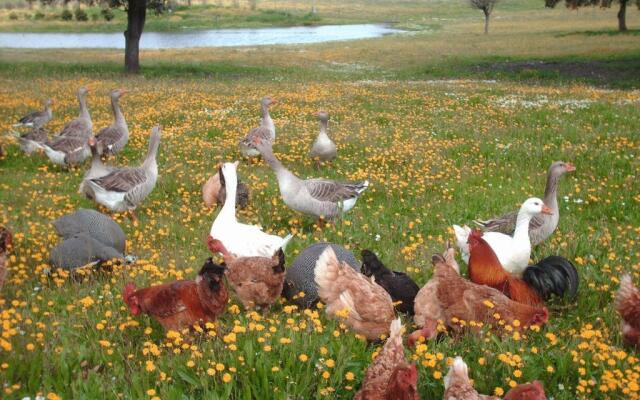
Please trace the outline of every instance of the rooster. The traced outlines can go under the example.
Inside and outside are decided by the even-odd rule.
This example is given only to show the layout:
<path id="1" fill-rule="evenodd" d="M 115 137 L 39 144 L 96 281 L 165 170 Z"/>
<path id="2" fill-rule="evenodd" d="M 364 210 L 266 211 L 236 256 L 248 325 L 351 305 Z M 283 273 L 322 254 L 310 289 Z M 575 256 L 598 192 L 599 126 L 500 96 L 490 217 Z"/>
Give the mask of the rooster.
<path id="1" fill-rule="evenodd" d="M 315 281 L 318 287 L 318 294 L 320 298 L 326 305 L 326 313 L 331 316 L 340 316 L 349 327 L 369 340 L 378 340 L 380 336 L 388 334 L 390 323 L 395 317 L 395 313 L 392 300 L 388 293 L 376 283 L 374 278 L 369 279 L 353 269 L 345 263 L 339 261 L 332 247 L 328 246 L 317 260 L 315 268 Z"/>
<path id="2" fill-rule="evenodd" d="M 285 270 L 284 266 L 285 260 L 282 249 L 278 250 L 273 257 L 236 257 L 227 251 L 221 241 L 208 237 L 208 248 L 223 255 L 225 261 L 227 279 L 247 310 L 257 306 L 269 306 L 278 300 L 282 292 L 285 278 Z"/>
<path id="3" fill-rule="evenodd" d="M 170 283 L 137 289 L 132 281 L 125 285 L 122 296 L 130 311 L 135 316 L 144 313 L 149 315 L 155 319 L 167 330 L 181 330 L 192 326 L 197 323 L 213 322 L 224 310 L 228 300 L 228 293 L 223 281 L 224 267 L 216 264 L 209 258 L 204 264 L 195 280 L 180 280 Z"/>
<path id="4" fill-rule="evenodd" d="M 629 346 L 634 347 L 640 351 L 640 291 L 634 286 L 630 275 L 625 275 L 621 278 L 620 287 L 616 295 L 615 302 L 615 309 L 622 316 L 621 331 L 624 342 Z"/>
<path id="5" fill-rule="evenodd" d="M 8 271 L 8 254 L 12 245 L 12 234 L 8 229 L 4 227 L 0 227 L 0 290 L 2 289 L 5 282 Z"/>
<path id="6" fill-rule="evenodd" d="M 397 304 L 396 308 L 399 312 L 413 314 L 414 302 L 415 297 L 419 290 L 418 286 L 407 274 L 402 272 L 389 270 L 378 258 L 374 253 L 369 250 L 363 250 L 361 253 L 363 262 L 362 263 L 361 272 L 368 277 L 374 276 L 376 283 L 383 287 L 390 295 L 394 303 Z"/>
<path id="7" fill-rule="evenodd" d="M 354 400 L 419 400 L 419 395 L 417 389 L 417 369 L 415 364 L 408 364 L 405 358 L 402 336 L 402 326 L 400 318 L 392 321 L 390 328 L 390 335 L 380 353 L 368 368 L 360 391 L 355 395 Z"/>
<path id="8" fill-rule="evenodd" d="M 510 325 L 517 319 L 520 323 L 520 328 L 535 325 L 542 326 L 548 321 L 548 310 L 544 307 L 536 307 L 516 302 L 510 299 L 497 290 L 484 285 L 479 285 L 465 279 L 458 274 L 454 268 L 447 263 L 446 258 L 440 255 L 434 255 L 432 260 L 435 270 L 433 277 L 420 291 L 416 297 L 415 304 L 415 315 L 414 320 L 420 329 L 411 334 L 409 338 L 410 344 L 415 343 L 421 336 L 427 339 L 433 339 L 437 333 L 437 321 L 443 321 L 450 328 L 459 332 L 465 328 L 452 322 L 454 318 L 468 322 L 474 321 L 490 325 L 497 330 L 502 326 L 494 316 L 498 313 L 503 322 Z"/>
<path id="9" fill-rule="evenodd" d="M 448 373 L 444 379 L 445 389 L 444 400 L 500 400 L 499 397 L 479 394 L 474 388 L 468 376 L 468 367 L 461 357 L 456 357 Z M 544 389 L 542 385 L 539 381 L 535 381 L 529 384 L 522 384 L 515 387 L 506 394 L 504 400 L 546 400 Z"/>
<path id="10" fill-rule="evenodd" d="M 569 292 L 571 297 L 575 296 L 578 286 L 578 277 L 576 269 L 568 260 L 555 256 L 548 257 L 535 265 L 527 267 L 524 271 L 522 280 L 504 269 L 494 251 L 484 239 L 482 231 L 474 230 L 469 234 L 468 241 L 470 252 L 469 265 L 469 276 L 472 282 L 485 285 L 498 289 L 514 301 L 531 305 L 540 305 L 553 294 L 561 296 Z"/>

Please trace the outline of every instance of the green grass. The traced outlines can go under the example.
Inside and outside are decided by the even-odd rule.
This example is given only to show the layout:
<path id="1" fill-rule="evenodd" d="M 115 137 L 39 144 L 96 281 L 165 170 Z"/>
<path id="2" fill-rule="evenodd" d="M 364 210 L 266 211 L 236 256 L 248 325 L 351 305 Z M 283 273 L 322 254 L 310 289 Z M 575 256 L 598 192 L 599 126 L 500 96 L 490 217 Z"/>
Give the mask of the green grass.
<path id="1" fill-rule="evenodd" d="M 372 184 L 355 208 L 332 226 L 317 230 L 312 220 L 285 207 L 273 175 L 263 162 L 241 162 L 238 173 L 253 189 L 251 206 L 238 217 L 279 234 L 296 233 L 287 251 L 288 263 L 309 244 L 327 240 L 346 245 L 356 253 L 365 248 L 375 250 L 389 267 L 409 273 L 421 286 L 431 277 L 430 259 L 452 236 L 449 226 L 515 209 L 526 197 L 542 195 L 547 167 L 554 159 L 574 162 L 578 171 L 563 178 L 560 188 L 561 219 L 558 231 L 532 254 L 534 261 L 554 253 L 574 261 L 582 279 L 577 301 L 551 301 L 551 322 L 539 332 L 526 331 L 522 338 L 471 335 L 448 338 L 406 354 L 420 365 L 420 393 L 423 399 L 441 399 L 448 359 L 462 354 L 479 391 L 489 394 L 514 382 L 542 380 L 549 396 L 557 400 L 637 398 L 637 354 L 623 346 L 612 301 L 619 275 L 626 270 L 640 283 L 640 255 L 637 248 L 640 225 L 639 142 L 638 43 L 635 35 L 588 35 L 580 32 L 611 30 L 616 14 L 606 10 L 545 10 L 535 1 L 499 3 L 490 36 L 481 35 L 482 17 L 464 5 L 433 1 L 417 14 L 418 2 L 319 2 L 322 23 L 336 15 L 420 26 L 418 33 L 371 40 L 303 46 L 143 51 L 141 76 L 121 74 L 121 51 L 75 50 L 66 51 L 0 50 L 0 110 L 2 131 L 49 96 L 56 99 L 55 116 L 48 127 L 54 132 L 77 113 L 73 92 L 80 83 L 94 87 L 88 102 L 96 130 L 107 125 L 111 118 L 107 98 L 108 89 L 124 86 L 131 91 L 121 102 L 132 136 L 127 148 L 111 164 L 136 165 L 145 152 L 150 127 L 164 125 L 159 157 L 160 175 L 157 187 L 139 209 L 139 224 L 114 214 L 129 237 L 128 249 L 141 259 L 134 265 L 77 279 L 45 275 L 49 248 L 58 242 L 49 221 L 78 207 L 96 207 L 76 192 L 85 168 L 66 171 L 52 165 L 42 155 L 24 156 L 12 140 L 0 137 L 7 154 L 0 162 L 0 225 L 8 225 L 16 235 L 9 279 L 2 292 L 0 320 L 0 388 L 7 399 L 53 393 L 63 398 L 274 399 L 352 398 L 378 345 L 363 343 L 318 310 L 307 313 L 279 304 L 263 315 L 243 312 L 234 297 L 217 325 L 215 337 L 195 336 L 185 348 L 168 338 L 157 323 L 146 316 L 130 317 L 118 293 L 129 279 L 141 286 L 194 276 L 209 252 L 202 243 L 217 212 L 203 207 L 199 190 L 219 161 L 238 160 L 237 140 L 258 123 L 258 98 L 269 93 L 280 101 L 272 113 L 278 130 L 275 152 L 296 174 L 354 180 L 368 178 Z M 330 134 L 338 144 L 339 157 L 333 165 L 317 169 L 305 155 L 318 130 L 313 111 L 326 108 L 331 115 Z M 308 3 L 278 1 L 274 19 L 308 13 Z M 639 25 L 638 13 L 629 11 L 629 26 Z M 402 317 L 408 328 L 413 330 L 411 318 Z M 438 19 L 426 16 L 430 9 Z"/>

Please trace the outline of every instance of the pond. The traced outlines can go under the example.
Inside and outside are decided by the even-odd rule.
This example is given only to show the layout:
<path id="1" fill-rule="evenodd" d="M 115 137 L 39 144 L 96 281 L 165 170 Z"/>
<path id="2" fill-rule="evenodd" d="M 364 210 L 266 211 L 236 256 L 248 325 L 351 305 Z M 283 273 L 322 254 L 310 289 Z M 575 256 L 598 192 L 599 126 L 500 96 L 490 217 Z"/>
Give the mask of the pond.
<path id="1" fill-rule="evenodd" d="M 293 44 L 303 44 L 373 38 L 395 33 L 401 31 L 382 24 L 355 24 L 351 25 L 335 25 L 253 29 L 229 29 L 182 32 L 147 32 L 143 33 L 140 44 L 142 49 L 161 49 L 207 47 L 224 47 Z M 41 49 L 64 48 L 110 48 L 123 49 L 125 45 L 123 32 L 117 33 L 0 33 L 0 48 L 20 48 Z"/>

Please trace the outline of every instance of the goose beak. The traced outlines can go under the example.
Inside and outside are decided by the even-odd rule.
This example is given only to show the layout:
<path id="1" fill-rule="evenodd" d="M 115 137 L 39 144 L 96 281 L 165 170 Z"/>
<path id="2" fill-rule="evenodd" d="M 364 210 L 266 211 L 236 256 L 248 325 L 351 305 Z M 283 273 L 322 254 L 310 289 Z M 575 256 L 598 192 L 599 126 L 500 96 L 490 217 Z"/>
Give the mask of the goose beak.
<path id="1" fill-rule="evenodd" d="M 272 98 L 271 103 L 271 105 L 275 105 L 279 102 L 277 100 Z"/>
<path id="2" fill-rule="evenodd" d="M 567 172 L 572 172 L 576 170 L 576 168 L 573 164 L 569 163 L 566 163 L 566 166 Z"/>
<path id="3" fill-rule="evenodd" d="M 553 215 L 553 213 L 551 209 L 548 206 L 544 205 L 543 205 L 541 213 L 543 214 L 552 215 Z"/>
<path id="4" fill-rule="evenodd" d="M 128 93 L 128 90 L 124 88 L 121 88 L 120 90 L 120 94 L 122 95 L 126 95 L 124 94 Z"/>
<path id="5" fill-rule="evenodd" d="M 319 116 L 320 112 L 318 111 L 319 112 L 314 112 L 313 115 L 317 117 Z"/>

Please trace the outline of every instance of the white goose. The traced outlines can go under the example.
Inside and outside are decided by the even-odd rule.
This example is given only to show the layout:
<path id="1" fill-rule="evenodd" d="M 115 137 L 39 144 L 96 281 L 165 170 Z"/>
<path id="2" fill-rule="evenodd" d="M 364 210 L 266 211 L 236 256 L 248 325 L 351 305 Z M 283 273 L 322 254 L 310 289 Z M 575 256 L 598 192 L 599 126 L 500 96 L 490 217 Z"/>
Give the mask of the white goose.
<path id="1" fill-rule="evenodd" d="M 552 210 L 544 204 L 542 200 L 538 198 L 530 198 L 523 203 L 518 213 L 516 227 L 513 236 L 498 232 L 485 232 L 483 238 L 489 245 L 495 253 L 504 269 L 517 276 L 521 276 L 528 264 L 531 252 L 531 244 L 529 236 L 529 224 L 532 218 L 540 214 L 552 214 Z M 468 264 L 470 252 L 467 241 L 471 230 L 467 225 L 461 227 L 457 225 L 453 225 L 457 241 L 457 244 L 461 251 L 462 258 Z"/>
<path id="2" fill-rule="evenodd" d="M 275 252 L 280 248 L 284 249 L 292 237 L 291 233 L 284 238 L 263 232 L 260 227 L 253 225 L 243 224 L 237 221 L 235 211 L 237 180 L 236 164 L 232 163 L 224 163 L 221 167 L 226 186 L 226 199 L 222 208 L 213 223 L 210 232 L 210 237 L 221 241 L 227 250 L 239 257 L 251 257 L 255 256 L 264 257 L 272 257 Z"/>

